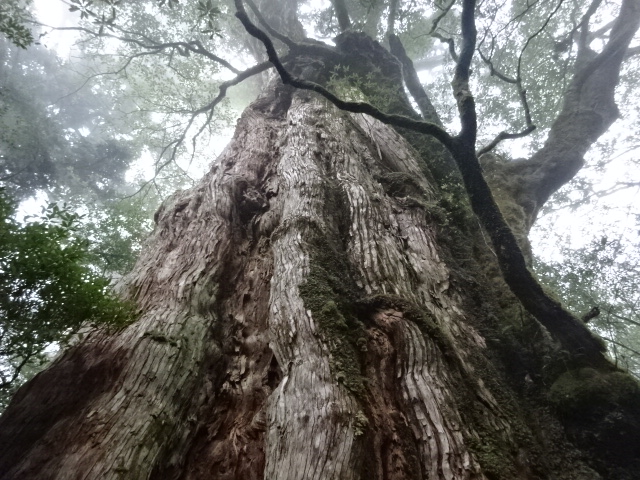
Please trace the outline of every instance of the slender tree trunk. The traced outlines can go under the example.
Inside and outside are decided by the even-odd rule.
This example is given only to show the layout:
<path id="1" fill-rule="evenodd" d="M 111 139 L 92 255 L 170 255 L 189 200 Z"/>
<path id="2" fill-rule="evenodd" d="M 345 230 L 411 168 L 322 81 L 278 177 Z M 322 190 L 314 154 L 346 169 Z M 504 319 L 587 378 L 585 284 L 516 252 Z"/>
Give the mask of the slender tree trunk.
<path id="1" fill-rule="evenodd" d="M 496 275 L 497 268 L 479 230 L 468 226 L 468 206 L 443 200 L 447 190 L 433 184 L 425 161 L 397 131 L 367 117 L 340 112 L 314 95 L 275 83 L 244 113 L 232 141 L 210 173 L 193 189 L 175 194 L 158 212 L 155 234 L 128 280 L 129 295 L 138 302 L 142 316 L 122 332 L 94 332 L 20 390 L 0 421 L 0 477 L 4 479 L 367 479 L 633 479 L 637 457 L 633 445 L 640 429 L 619 433 L 616 427 L 633 417 L 606 416 L 621 411 L 610 406 L 595 420 L 575 421 L 548 400 L 551 383 L 569 367 L 543 329 L 523 312 Z M 558 419 L 571 418 L 569 436 Z"/>

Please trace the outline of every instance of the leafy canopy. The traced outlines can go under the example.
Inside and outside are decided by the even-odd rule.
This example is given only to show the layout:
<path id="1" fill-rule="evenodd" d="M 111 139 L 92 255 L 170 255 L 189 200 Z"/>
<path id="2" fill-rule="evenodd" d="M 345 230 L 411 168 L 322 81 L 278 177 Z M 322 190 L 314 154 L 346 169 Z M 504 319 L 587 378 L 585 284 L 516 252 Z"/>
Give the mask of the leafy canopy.
<path id="1" fill-rule="evenodd" d="M 16 204 L 9 198 L 4 190 L 0 190 L 0 407 L 18 385 L 23 368 L 36 366 L 46 361 L 46 350 L 52 343 L 65 343 L 84 326 L 97 325 L 119 328 L 131 321 L 133 313 L 131 306 L 116 299 L 109 288 L 109 280 L 94 273 L 86 264 L 89 257 L 88 241 L 77 234 L 80 216 L 54 204 L 43 209 L 40 215 L 22 224 L 15 219 Z"/>

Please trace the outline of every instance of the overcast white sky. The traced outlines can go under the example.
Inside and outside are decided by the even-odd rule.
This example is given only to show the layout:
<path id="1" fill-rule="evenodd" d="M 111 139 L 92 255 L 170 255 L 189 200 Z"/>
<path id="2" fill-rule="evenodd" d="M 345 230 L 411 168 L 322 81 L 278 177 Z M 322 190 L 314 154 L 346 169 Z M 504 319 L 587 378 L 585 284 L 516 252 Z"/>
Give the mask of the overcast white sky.
<path id="1" fill-rule="evenodd" d="M 53 27 L 69 27 L 75 25 L 79 17 L 79 13 L 75 12 L 69 12 L 69 6 L 61 0 L 34 0 L 34 4 L 36 15 L 39 21 L 44 24 Z M 46 36 L 41 39 L 42 43 L 49 48 L 56 50 L 59 55 L 64 58 L 68 56 L 77 37 L 73 31 L 54 31 L 48 31 Z"/>

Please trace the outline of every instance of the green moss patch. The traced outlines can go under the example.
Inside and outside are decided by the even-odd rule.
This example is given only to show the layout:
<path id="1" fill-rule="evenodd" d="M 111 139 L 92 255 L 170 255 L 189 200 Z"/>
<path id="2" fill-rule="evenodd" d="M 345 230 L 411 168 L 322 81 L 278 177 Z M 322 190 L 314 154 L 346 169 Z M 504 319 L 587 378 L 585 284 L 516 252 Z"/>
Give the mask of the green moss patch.
<path id="1" fill-rule="evenodd" d="M 339 245 L 333 244 L 321 231 L 309 232 L 310 244 L 310 271 L 305 281 L 299 288 L 305 307 L 310 310 L 322 336 L 331 353 L 330 364 L 334 378 L 360 399 L 364 398 L 365 388 L 365 379 L 361 372 L 361 353 L 366 347 L 366 340 L 364 325 L 357 317 L 354 307 L 354 302 L 357 297 L 357 290 L 352 280 L 346 258 Z"/>
<path id="2" fill-rule="evenodd" d="M 574 416 L 580 416 L 621 406 L 627 406 L 640 405 L 640 384 L 628 374 L 619 371 L 607 372 L 601 372 L 591 368 L 582 368 L 564 373 L 554 382 L 549 393 L 549 401 L 565 415 Z"/>

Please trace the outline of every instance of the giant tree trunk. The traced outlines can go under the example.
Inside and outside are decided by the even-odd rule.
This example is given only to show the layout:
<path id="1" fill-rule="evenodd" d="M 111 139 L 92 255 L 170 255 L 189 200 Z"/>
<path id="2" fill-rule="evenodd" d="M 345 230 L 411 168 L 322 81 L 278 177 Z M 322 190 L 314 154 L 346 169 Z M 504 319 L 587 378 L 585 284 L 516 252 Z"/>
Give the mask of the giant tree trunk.
<path id="1" fill-rule="evenodd" d="M 467 205 L 442 200 L 443 190 L 429 179 L 427 163 L 397 131 L 367 117 L 343 113 L 314 96 L 276 83 L 242 115 L 233 140 L 209 174 L 194 189 L 178 193 L 158 211 L 156 231 L 128 281 L 129 295 L 138 302 L 142 317 L 119 333 L 94 332 L 20 390 L 0 421 L 0 477 L 4 479 L 439 479 L 632 479 L 637 432 L 618 432 L 612 408 L 590 413 L 588 421 L 562 412 L 562 402 L 551 409 L 547 396 L 551 382 L 568 368 L 544 330 L 523 312 L 496 275 L 497 268 L 478 228 L 463 227 Z M 570 419 L 568 437 L 558 418 Z"/>

